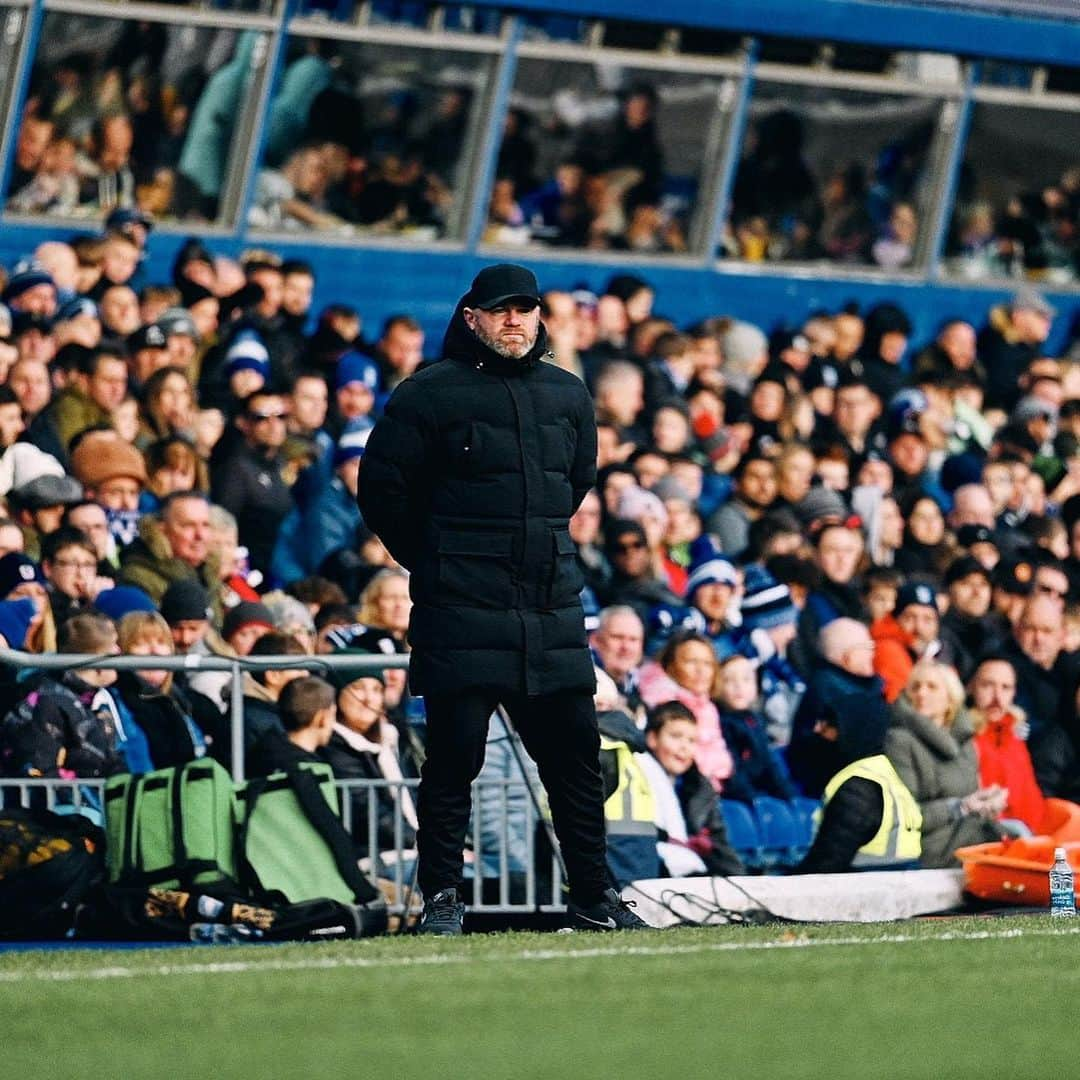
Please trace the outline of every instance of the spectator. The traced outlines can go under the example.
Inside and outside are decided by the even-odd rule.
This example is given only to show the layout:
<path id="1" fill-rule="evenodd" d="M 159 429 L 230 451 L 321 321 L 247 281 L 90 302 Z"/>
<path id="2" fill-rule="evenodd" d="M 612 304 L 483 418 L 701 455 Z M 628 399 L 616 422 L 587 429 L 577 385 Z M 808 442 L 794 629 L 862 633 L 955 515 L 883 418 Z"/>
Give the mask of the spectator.
<path id="1" fill-rule="evenodd" d="M 166 768 L 205 756 L 207 747 L 203 734 L 193 718 L 192 707 L 181 690 L 175 684 L 173 673 L 161 668 L 118 672 L 113 691 L 121 717 L 134 723 L 146 736 L 151 760 L 155 768 Z M 120 617 L 118 628 L 120 652 L 126 655 L 173 656 L 174 646 L 169 626 L 160 614 L 152 610 L 134 610 Z"/>
<path id="2" fill-rule="evenodd" d="M 1026 721 L 1023 711 L 1015 707 L 1016 673 L 1008 660 L 989 655 L 978 664 L 970 684 L 971 710 L 979 769 L 979 783 L 982 788 L 996 786 L 1005 791 L 1007 800 L 1001 816 L 1020 821 L 1034 834 L 1043 834 L 1047 808 L 1046 801 L 1038 785 L 1026 742 L 1016 731 Z"/>
<path id="3" fill-rule="evenodd" d="M 1015 293 L 1008 304 L 991 309 L 989 324 L 978 338 L 978 354 L 989 375 L 986 399 L 987 407 L 1011 411 L 1021 396 L 1019 378 L 1037 356 L 1049 335 L 1056 311 L 1035 289 L 1026 286 Z"/>
<path id="4" fill-rule="evenodd" d="M 750 523 L 760 519 L 774 502 L 777 494 L 776 469 L 772 459 L 759 452 L 751 451 L 741 457 L 734 473 L 736 485 L 733 495 L 709 520 L 709 530 L 719 538 L 722 551 L 732 559 L 739 559 L 748 547 Z"/>
<path id="5" fill-rule="evenodd" d="M 936 592 L 929 584 L 910 582 L 898 589 L 895 609 L 891 613 L 876 621 L 870 628 L 876 647 L 874 658 L 874 671 L 884 679 L 886 701 L 893 703 L 906 686 L 914 664 L 921 658 L 944 658 L 946 651 L 940 639 L 940 618 Z"/>
<path id="6" fill-rule="evenodd" d="M 728 841 L 726 828 L 713 787 L 699 771 L 695 761 L 698 730 L 694 714 L 687 706 L 676 700 L 655 707 L 650 713 L 645 736 L 649 753 L 637 755 L 649 783 L 654 802 L 658 835 L 657 848 L 666 876 L 718 875 L 725 876 L 745 873 L 745 869 Z"/>
<path id="7" fill-rule="evenodd" d="M 46 677 L 0 722 L 0 762 L 4 775 L 16 777 L 106 777 L 126 770 L 119 733 L 120 723 L 115 704 L 107 689 L 117 680 L 114 670 L 81 668 Z M 62 624 L 57 644 L 60 651 L 66 653 L 103 655 L 118 652 L 116 630 L 111 620 L 102 615 L 83 613 Z"/>
<path id="8" fill-rule="evenodd" d="M 337 715 L 334 690 L 326 681 L 314 676 L 306 676 L 288 683 L 279 697 L 279 711 L 284 732 L 269 731 L 252 747 L 247 759 L 247 773 L 254 777 L 265 776 L 280 769 L 291 769 L 303 763 L 323 763 L 318 752 L 326 746 L 332 736 Z"/>
<path id="9" fill-rule="evenodd" d="M 277 531 L 291 508 L 291 496 L 283 476 L 284 459 L 281 450 L 286 436 L 287 396 L 272 389 L 256 390 L 245 399 L 243 411 L 235 422 L 243 440 L 234 453 L 223 457 L 211 466 L 214 501 L 237 518 L 239 540 L 248 550 L 251 566 L 265 575 L 269 573 L 271 556 Z"/>
<path id="10" fill-rule="evenodd" d="M 350 672 L 336 669 L 338 717 L 331 740 L 320 753 L 332 765 L 336 779 L 388 781 L 392 785 L 375 788 L 376 834 L 379 851 L 414 847 L 417 822 L 412 793 L 400 784 L 404 776 L 398 750 L 398 730 L 387 718 L 385 711 L 385 681 L 382 671 Z M 351 833 L 358 850 L 367 855 L 372 801 L 367 787 L 352 787 L 349 793 L 351 804 Z M 361 649 L 343 652 L 361 654 Z"/>
<path id="11" fill-rule="evenodd" d="M 954 865 L 956 848 L 1001 839 L 1002 831 L 995 823 L 1006 805 L 1007 793 L 998 786 L 980 787 L 971 716 L 963 709 L 964 690 L 952 668 L 927 658 L 914 666 L 904 693 L 894 706 L 894 722 L 886 736 L 885 751 L 903 782 L 918 802 L 923 817 L 921 863 L 926 869 Z"/>
<path id="12" fill-rule="evenodd" d="M 84 486 L 86 497 L 94 500 L 105 508 L 110 533 L 120 548 L 125 549 L 140 536 L 139 499 L 147 478 L 144 458 L 137 450 L 113 431 L 92 430 L 85 433 L 71 449 L 71 470 Z"/>
<path id="13" fill-rule="evenodd" d="M 218 595 L 217 556 L 210 551 L 210 528 L 209 505 L 205 496 L 195 492 L 177 492 L 166 499 L 159 514 L 146 516 L 140 523 L 138 538 L 123 550 L 118 582 L 140 586 L 159 604 L 170 584 L 182 580 L 196 580 L 209 590 L 212 599 Z"/>
<path id="14" fill-rule="evenodd" d="M 58 623 L 90 606 L 99 592 L 97 553 L 89 539 L 75 529 L 62 526 L 46 537 L 42 546 L 42 568 L 48 583 L 50 606 Z"/>
<path id="15" fill-rule="evenodd" d="M 644 658 L 644 627 L 638 613 L 629 605 L 613 605 L 602 610 L 599 615 L 598 624 L 590 639 L 593 654 L 600 667 L 613 681 L 617 690 L 631 711 L 636 713 L 641 702 L 638 686 L 640 671 Z"/>
<path id="16" fill-rule="evenodd" d="M 333 477 L 306 509 L 294 508 L 281 523 L 271 563 L 271 576 L 287 584 L 309 575 L 319 568 L 328 556 L 349 546 L 362 522 L 356 503 L 357 479 L 369 430 L 362 429 L 357 431 L 346 431 L 338 441 L 332 453 Z"/>
<path id="17" fill-rule="evenodd" d="M 731 655 L 720 663 L 717 702 L 720 713 L 721 730 L 734 763 L 734 772 L 724 782 L 724 797 L 750 803 L 760 794 L 787 800 L 795 797 L 796 792 L 786 771 L 771 750 L 765 716 L 756 709 L 759 693 L 754 667 L 749 659 L 740 655 Z"/>
<path id="18" fill-rule="evenodd" d="M 243 677 L 243 698 L 241 714 L 237 716 L 233 711 L 231 701 L 226 712 L 225 730 L 231 733 L 233 724 L 242 724 L 245 753 L 250 753 L 263 737 L 272 732 L 285 735 L 278 705 L 283 689 L 293 681 L 304 677 L 311 672 L 301 667 L 285 668 L 262 668 L 252 671 L 245 671 Z M 262 634 L 250 647 L 246 655 L 251 657 L 288 656 L 305 656 L 307 651 L 292 635 L 272 630 Z M 232 759 L 230 745 L 228 758 Z"/>
<path id="19" fill-rule="evenodd" d="M 718 672 L 718 660 L 709 639 L 690 630 L 674 634 L 664 646 L 656 660 L 649 661 L 641 668 L 640 691 L 643 702 L 650 708 L 672 700 L 681 702 L 691 710 L 697 722 L 698 738 L 695 760 L 699 769 L 716 791 L 721 791 L 725 780 L 732 774 L 734 763 L 723 739 L 717 709 L 712 699 Z"/>

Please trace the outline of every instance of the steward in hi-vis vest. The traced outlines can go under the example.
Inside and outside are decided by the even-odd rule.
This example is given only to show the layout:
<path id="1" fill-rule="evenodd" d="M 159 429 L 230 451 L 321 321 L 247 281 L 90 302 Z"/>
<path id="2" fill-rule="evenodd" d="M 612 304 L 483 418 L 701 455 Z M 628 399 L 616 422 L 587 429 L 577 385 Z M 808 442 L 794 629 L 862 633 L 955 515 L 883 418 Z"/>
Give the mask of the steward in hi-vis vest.
<path id="1" fill-rule="evenodd" d="M 922 814 L 916 801 L 885 755 L 879 754 L 852 762 L 834 776 L 825 787 L 823 809 L 819 812 L 820 824 L 813 846 L 795 872 L 801 873 L 822 873 L 861 870 L 905 869 L 917 866 L 921 851 Z"/>
<path id="2" fill-rule="evenodd" d="M 660 863 L 657 848 L 657 828 L 655 824 L 655 803 L 647 777 L 635 757 L 633 749 L 624 741 L 613 739 L 602 733 L 600 759 L 605 798 L 604 808 L 608 864 L 612 874 L 621 886 L 632 881 L 655 878 L 660 875 Z"/>

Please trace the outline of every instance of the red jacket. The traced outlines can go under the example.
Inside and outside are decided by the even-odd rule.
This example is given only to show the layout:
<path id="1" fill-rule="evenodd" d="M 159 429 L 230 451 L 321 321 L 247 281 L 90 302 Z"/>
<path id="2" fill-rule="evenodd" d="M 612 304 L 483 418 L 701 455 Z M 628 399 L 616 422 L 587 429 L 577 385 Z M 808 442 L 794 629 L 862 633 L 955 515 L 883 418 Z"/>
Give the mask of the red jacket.
<path id="1" fill-rule="evenodd" d="M 1008 790 L 1008 803 L 1001 817 L 1021 820 L 1037 834 L 1042 831 L 1046 810 L 1046 800 L 1037 783 L 1027 745 L 1014 732 L 1015 717 L 1009 713 L 1000 720 L 989 723 L 974 739 L 978 760 L 980 786 L 1000 785 Z"/>

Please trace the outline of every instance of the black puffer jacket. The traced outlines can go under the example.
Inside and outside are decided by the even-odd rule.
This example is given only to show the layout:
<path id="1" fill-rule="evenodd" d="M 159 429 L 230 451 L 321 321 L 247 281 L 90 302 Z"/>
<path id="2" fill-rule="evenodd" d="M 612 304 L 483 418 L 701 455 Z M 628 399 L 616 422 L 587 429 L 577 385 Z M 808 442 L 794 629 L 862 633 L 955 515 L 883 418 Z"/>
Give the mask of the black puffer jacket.
<path id="1" fill-rule="evenodd" d="M 465 325 L 459 304 L 444 341 L 445 359 L 419 371 L 396 388 L 368 442 L 360 473 L 358 501 L 363 518 L 411 575 L 412 612 L 409 638 L 413 651 L 409 683 L 417 693 L 451 693 L 479 685 L 538 695 L 595 686 L 579 595 L 584 582 L 567 522 L 595 480 L 596 438 L 592 402 L 581 380 L 544 360 L 548 345 L 543 327 L 535 348 L 522 360 L 505 359 L 486 347 Z"/>

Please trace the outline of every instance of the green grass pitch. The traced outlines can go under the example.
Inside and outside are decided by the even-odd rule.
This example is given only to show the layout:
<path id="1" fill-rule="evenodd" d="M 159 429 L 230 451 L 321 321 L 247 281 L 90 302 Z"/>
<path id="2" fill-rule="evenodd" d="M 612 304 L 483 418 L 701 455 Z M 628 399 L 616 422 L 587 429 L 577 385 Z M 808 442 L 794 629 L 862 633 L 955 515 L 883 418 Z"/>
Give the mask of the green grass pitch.
<path id="1" fill-rule="evenodd" d="M 1033 916 L 1008 919 L 963 919 L 856 926 L 718 927 L 607 935 L 500 934 L 449 941 L 411 938 L 285 946 L 230 946 L 151 950 L 0 953 L 0 1075 L 11 1078 L 313 1078 L 473 1077 L 494 1080 L 522 1078 L 859 1078 L 1057 1078 L 1078 1076 L 1076 1018 L 1080 996 L 1080 924 Z"/>

